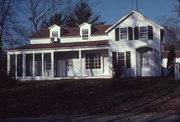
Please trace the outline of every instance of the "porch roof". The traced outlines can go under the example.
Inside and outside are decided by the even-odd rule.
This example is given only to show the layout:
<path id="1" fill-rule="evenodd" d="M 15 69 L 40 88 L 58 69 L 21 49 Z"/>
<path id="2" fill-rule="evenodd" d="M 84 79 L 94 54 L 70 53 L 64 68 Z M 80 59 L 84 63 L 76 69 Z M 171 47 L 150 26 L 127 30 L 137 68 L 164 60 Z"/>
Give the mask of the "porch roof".
<path id="1" fill-rule="evenodd" d="M 42 44 L 30 44 L 14 48 L 8 50 L 19 50 L 34 49 L 41 49 L 46 48 L 44 49 L 49 48 L 65 48 L 70 47 L 68 48 L 75 47 L 79 47 L 90 46 L 88 47 L 95 46 L 103 46 L 107 45 L 105 46 L 109 45 L 108 40 L 99 40 L 101 41 L 96 41 L 80 42 L 64 43 L 58 43 Z"/>

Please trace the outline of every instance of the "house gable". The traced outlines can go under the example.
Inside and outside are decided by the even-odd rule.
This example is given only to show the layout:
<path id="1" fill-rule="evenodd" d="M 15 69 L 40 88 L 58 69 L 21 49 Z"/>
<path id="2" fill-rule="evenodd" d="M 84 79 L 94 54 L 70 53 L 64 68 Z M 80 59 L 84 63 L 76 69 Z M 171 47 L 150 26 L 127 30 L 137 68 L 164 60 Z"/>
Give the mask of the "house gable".
<path id="1" fill-rule="evenodd" d="M 107 33 L 108 33 L 118 26 L 118 25 L 122 25 L 122 23 L 124 23 L 132 25 L 134 24 L 135 25 L 140 25 L 140 23 L 142 23 L 146 22 L 152 25 L 161 29 L 162 29 L 164 28 L 159 25 L 155 23 L 149 19 L 137 12 L 133 10 L 131 11 L 127 14 L 124 16 L 118 21 L 105 31 Z M 139 22 L 134 20 L 142 20 Z"/>

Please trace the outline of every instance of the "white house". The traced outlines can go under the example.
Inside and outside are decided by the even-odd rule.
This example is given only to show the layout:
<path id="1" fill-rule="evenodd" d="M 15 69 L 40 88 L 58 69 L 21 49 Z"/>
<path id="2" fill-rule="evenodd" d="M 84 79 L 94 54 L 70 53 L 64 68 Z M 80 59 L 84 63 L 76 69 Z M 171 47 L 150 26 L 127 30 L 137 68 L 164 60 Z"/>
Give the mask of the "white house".
<path id="1" fill-rule="evenodd" d="M 22 80 L 41 80 L 52 79 L 75 78 L 112 78 L 114 70 L 113 69 L 114 62 L 120 62 L 122 69 L 122 77 L 136 77 L 140 76 L 145 77 L 150 77 L 148 76 L 156 77 L 160 76 L 161 72 L 161 60 L 160 45 L 162 38 L 163 28 L 145 17 L 136 11 L 132 10 L 126 15 L 114 24 L 112 25 L 92 25 L 85 22 L 78 27 L 62 27 L 55 25 L 53 25 L 47 29 L 41 29 L 36 33 L 29 38 L 30 44 L 23 46 L 7 50 L 7 72 L 14 74 L 17 79 Z"/>

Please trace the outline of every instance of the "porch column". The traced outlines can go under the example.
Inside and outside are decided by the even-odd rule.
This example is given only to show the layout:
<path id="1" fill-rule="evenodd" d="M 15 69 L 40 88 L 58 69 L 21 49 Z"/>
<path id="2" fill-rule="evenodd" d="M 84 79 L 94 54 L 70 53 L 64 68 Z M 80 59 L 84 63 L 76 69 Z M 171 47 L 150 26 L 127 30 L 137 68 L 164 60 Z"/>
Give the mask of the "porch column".
<path id="1" fill-rule="evenodd" d="M 53 78 L 54 76 L 54 52 L 51 52 L 51 65 L 52 63 L 51 68 L 51 72 Z"/>
<path id="2" fill-rule="evenodd" d="M 10 55 L 11 54 L 7 53 L 7 73 L 9 76 L 10 68 Z"/>
<path id="3" fill-rule="evenodd" d="M 32 74 L 34 78 L 35 75 L 35 57 L 33 52 L 33 56 L 32 67 L 33 65 L 32 70 Z"/>
<path id="4" fill-rule="evenodd" d="M 23 62 L 22 66 L 23 78 L 25 78 L 26 72 L 26 63 L 25 56 L 26 56 L 23 52 L 22 57 L 23 55 L 23 60 L 22 64 Z"/>
<path id="5" fill-rule="evenodd" d="M 155 59 L 155 49 L 153 47 L 153 63 L 154 61 L 153 66 L 154 74 L 153 74 L 155 78 L 155 62 L 156 64 Z"/>
<path id="6" fill-rule="evenodd" d="M 42 53 L 42 78 L 44 75 L 44 53 Z"/>
<path id="7" fill-rule="evenodd" d="M 112 61 L 113 63 L 112 58 L 112 52 L 109 48 L 108 50 L 108 54 L 109 60 L 109 76 L 113 77 L 112 76 L 112 70 L 113 68 Z M 105 65 L 105 64 L 104 63 L 104 65 Z"/>
<path id="8" fill-rule="evenodd" d="M 15 54 L 15 78 L 17 78 L 17 54 Z"/>
<path id="9" fill-rule="evenodd" d="M 82 78 L 82 52 L 83 51 L 79 50 L 79 56 L 80 68 L 80 75 Z"/>

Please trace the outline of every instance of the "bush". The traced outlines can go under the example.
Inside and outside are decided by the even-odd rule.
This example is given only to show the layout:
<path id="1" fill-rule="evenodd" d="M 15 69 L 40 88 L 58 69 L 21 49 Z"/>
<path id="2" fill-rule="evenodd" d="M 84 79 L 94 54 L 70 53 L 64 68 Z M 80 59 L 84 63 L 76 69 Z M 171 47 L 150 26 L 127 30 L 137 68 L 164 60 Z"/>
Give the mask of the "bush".
<path id="1" fill-rule="evenodd" d="M 0 71 L 0 87 L 12 86 L 16 84 L 16 79 L 9 76 L 8 76 L 6 72 L 2 71 Z"/>
<path id="2" fill-rule="evenodd" d="M 122 70 L 120 63 L 115 63 L 113 67 L 114 71 L 114 73 L 113 78 L 116 79 L 120 79 L 121 78 Z"/>

